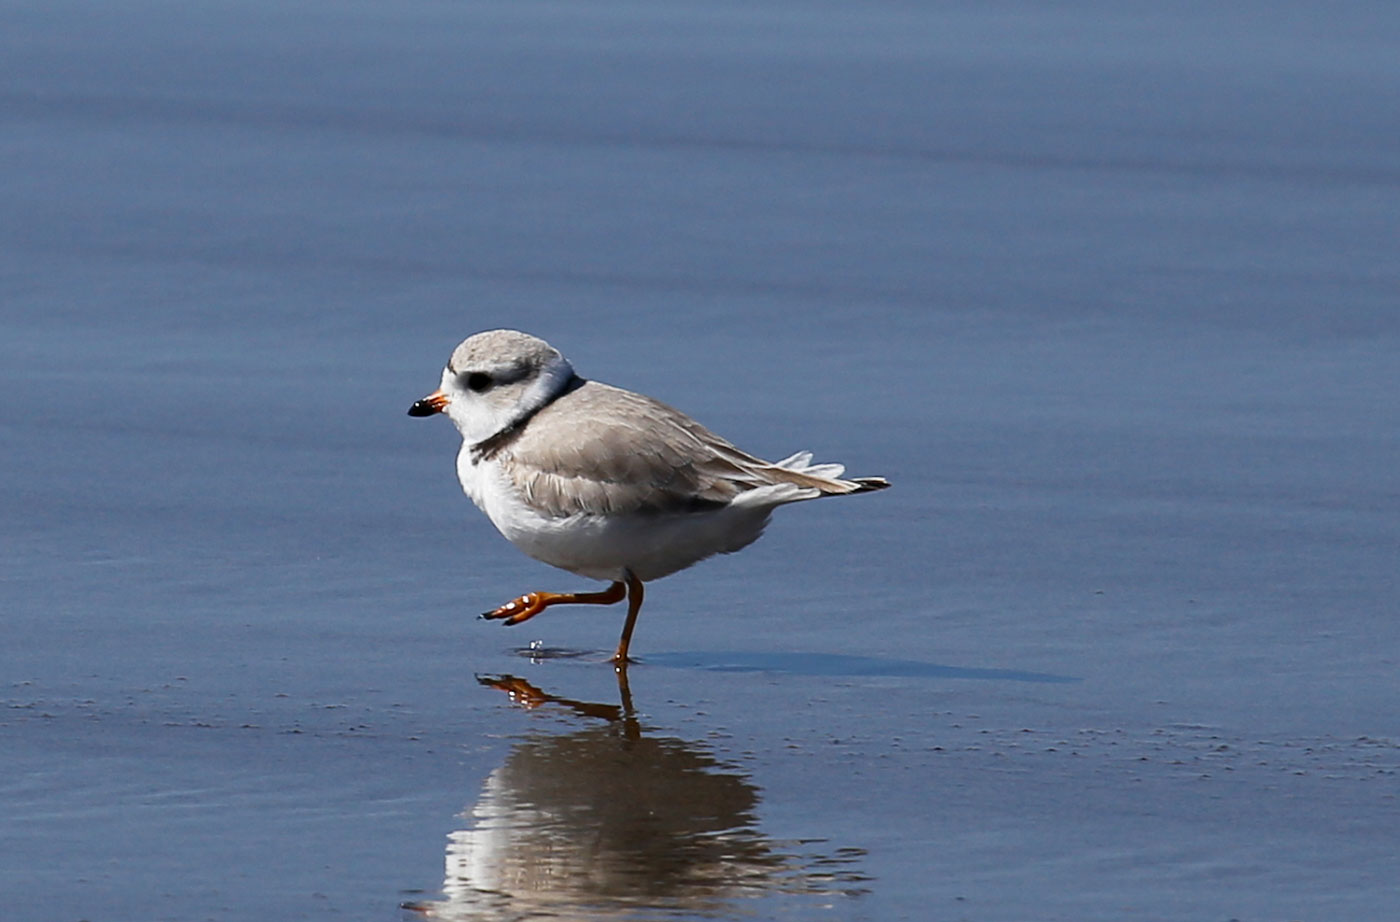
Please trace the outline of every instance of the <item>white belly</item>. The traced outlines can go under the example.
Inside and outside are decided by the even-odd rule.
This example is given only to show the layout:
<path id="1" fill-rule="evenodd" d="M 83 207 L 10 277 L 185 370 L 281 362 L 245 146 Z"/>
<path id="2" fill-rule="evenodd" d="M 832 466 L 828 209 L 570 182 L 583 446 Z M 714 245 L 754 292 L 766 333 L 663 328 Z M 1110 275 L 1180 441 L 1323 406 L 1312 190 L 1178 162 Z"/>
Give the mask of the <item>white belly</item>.
<path id="1" fill-rule="evenodd" d="M 565 517 L 547 517 L 526 504 L 497 466 L 488 461 L 473 465 L 465 453 L 458 460 L 458 474 L 465 492 L 508 540 L 530 557 L 585 577 L 602 580 L 621 580 L 625 569 L 643 581 L 657 580 L 715 554 L 737 551 L 758 539 L 770 518 L 771 506 L 730 506 L 711 511 L 676 514 L 642 514 L 619 516 L 576 515 Z"/>

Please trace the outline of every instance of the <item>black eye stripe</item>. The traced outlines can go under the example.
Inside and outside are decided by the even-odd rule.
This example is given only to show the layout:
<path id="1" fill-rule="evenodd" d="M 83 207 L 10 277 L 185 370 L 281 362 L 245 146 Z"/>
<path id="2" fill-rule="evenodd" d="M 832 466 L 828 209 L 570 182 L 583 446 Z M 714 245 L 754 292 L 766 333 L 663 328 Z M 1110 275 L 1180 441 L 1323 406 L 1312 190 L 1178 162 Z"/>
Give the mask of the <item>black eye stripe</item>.
<path id="1" fill-rule="evenodd" d="M 522 364 L 495 368 L 490 371 L 465 371 L 456 373 L 462 386 L 474 392 L 480 393 L 498 386 L 511 384 L 529 377 L 534 373 L 534 369 L 527 365 Z"/>

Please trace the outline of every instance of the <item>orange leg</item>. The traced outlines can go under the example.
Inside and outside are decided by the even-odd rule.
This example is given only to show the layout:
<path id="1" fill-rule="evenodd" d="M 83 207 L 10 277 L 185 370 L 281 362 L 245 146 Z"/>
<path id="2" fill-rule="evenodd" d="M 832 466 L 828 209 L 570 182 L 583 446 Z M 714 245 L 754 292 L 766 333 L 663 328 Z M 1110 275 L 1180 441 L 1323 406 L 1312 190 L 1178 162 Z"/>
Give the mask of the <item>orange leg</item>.
<path id="1" fill-rule="evenodd" d="M 620 601 L 626 596 L 626 588 L 622 581 L 612 583 L 608 589 L 599 592 L 573 593 L 532 592 L 517 598 L 491 611 L 483 613 L 482 617 L 489 620 L 504 619 L 505 625 L 514 625 L 526 621 L 550 606 L 560 604 L 612 604 Z"/>
<path id="2" fill-rule="evenodd" d="M 643 583 L 628 571 L 624 571 L 628 600 L 628 612 L 618 647 L 612 659 L 616 669 L 620 672 L 625 672 L 627 664 L 632 661 L 627 656 L 631 638 L 644 596 Z M 623 583 L 615 583 L 614 587 L 621 587 Z"/>

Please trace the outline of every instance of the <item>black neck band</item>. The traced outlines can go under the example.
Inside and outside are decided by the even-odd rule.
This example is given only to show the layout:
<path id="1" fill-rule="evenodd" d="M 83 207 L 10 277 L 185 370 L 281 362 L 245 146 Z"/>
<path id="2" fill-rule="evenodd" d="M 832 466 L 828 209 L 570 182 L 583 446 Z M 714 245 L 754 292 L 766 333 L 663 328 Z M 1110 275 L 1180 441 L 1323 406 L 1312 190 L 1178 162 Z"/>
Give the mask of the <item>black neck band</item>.
<path id="1" fill-rule="evenodd" d="M 550 398 L 493 434 L 471 446 L 471 455 L 473 462 L 492 458 L 518 437 L 528 422 L 539 412 L 562 396 L 571 392 L 582 386 L 586 381 L 574 373 Z"/>

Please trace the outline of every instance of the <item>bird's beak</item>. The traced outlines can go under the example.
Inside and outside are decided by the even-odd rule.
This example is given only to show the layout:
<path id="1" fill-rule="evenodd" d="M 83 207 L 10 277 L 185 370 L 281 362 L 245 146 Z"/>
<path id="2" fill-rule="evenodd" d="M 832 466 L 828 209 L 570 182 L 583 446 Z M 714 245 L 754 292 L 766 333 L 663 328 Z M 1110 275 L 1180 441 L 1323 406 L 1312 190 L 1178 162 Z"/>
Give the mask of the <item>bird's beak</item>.
<path id="1" fill-rule="evenodd" d="M 441 390 L 437 390 L 412 404 L 408 411 L 408 415 L 415 417 L 425 417 L 444 412 L 448 402 L 448 396 Z"/>

